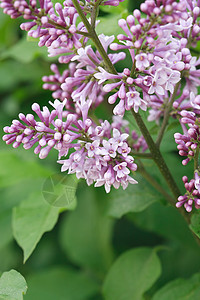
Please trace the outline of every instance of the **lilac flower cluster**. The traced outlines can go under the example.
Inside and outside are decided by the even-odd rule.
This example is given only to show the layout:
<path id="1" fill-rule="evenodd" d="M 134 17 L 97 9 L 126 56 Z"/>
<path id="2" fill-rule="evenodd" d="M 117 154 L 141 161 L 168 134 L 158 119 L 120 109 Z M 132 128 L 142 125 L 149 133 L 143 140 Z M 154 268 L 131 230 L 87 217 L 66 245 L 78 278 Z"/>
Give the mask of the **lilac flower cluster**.
<path id="1" fill-rule="evenodd" d="M 183 130 L 183 134 L 175 133 L 175 139 L 180 156 L 187 156 L 183 161 L 183 165 L 194 159 L 198 170 L 198 158 L 200 138 L 199 126 L 200 122 L 200 99 L 197 88 L 200 84 L 200 58 L 193 56 L 192 49 L 200 39 L 200 0 L 182 0 L 178 2 L 173 0 L 147 0 L 141 4 L 140 11 L 137 9 L 125 19 L 119 19 L 118 24 L 124 33 L 117 36 L 118 43 L 114 43 L 115 37 L 95 34 L 95 27 L 98 23 L 96 16 L 99 5 L 118 5 L 124 0 L 107 0 L 99 1 L 93 0 L 79 1 L 65 0 L 63 4 L 57 3 L 54 6 L 51 0 L 39 0 L 39 4 L 34 0 L 28 2 L 24 0 L 0 0 L 0 5 L 6 14 L 14 18 L 21 16 L 29 22 L 21 24 L 21 29 L 28 31 L 28 35 L 35 38 L 39 38 L 39 46 L 47 46 L 49 56 L 58 56 L 58 62 L 64 64 L 65 68 L 62 74 L 56 64 L 51 65 L 51 70 L 54 74 L 43 77 L 43 88 L 50 90 L 55 101 L 51 104 L 55 109 L 51 111 L 45 106 L 42 111 L 36 102 L 32 107 L 41 121 L 36 120 L 32 114 L 25 115 L 19 114 L 20 121 L 14 120 L 12 125 L 4 128 L 6 134 L 3 138 L 7 144 L 12 144 L 16 149 L 21 143 L 26 150 L 36 145 L 34 151 L 42 159 L 46 157 L 53 147 L 58 151 L 62 171 L 76 174 L 78 178 L 85 178 L 89 185 L 93 183 L 97 186 L 105 185 L 106 192 L 110 191 L 111 186 L 127 188 L 128 183 L 137 183 L 129 174 L 137 169 L 132 156 L 139 151 L 141 158 L 148 147 L 143 136 L 138 136 L 135 131 L 130 131 L 127 122 L 121 118 L 130 110 L 137 114 L 141 110 L 149 112 L 148 121 L 155 121 L 159 124 L 166 113 L 179 120 Z M 184 205 L 188 212 L 194 203 L 198 209 L 199 196 L 194 192 L 196 187 L 196 178 L 189 182 L 184 178 L 187 192 L 185 196 L 180 196 L 177 207 Z M 91 116 L 95 114 L 95 108 L 102 103 L 106 98 L 113 107 L 114 118 L 111 124 L 106 120 L 100 120 L 94 121 Z M 115 69 L 115 63 L 125 59 L 127 52 L 131 58 L 131 67 L 125 67 L 121 73 Z M 97 48 L 88 43 L 90 37 Z M 68 155 L 70 149 L 69 157 L 65 160 L 60 158 Z M 82 9 L 81 22 L 78 14 Z M 148 159 L 151 155 L 145 155 Z"/>
<path id="2" fill-rule="evenodd" d="M 158 1 L 148 0 L 141 4 L 141 10 L 146 14 L 146 18 L 142 16 L 139 10 L 136 10 L 124 20 L 124 19 L 119 20 L 118 24 L 123 30 L 125 34 L 118 35 L 119 44 L 115 43 L 111 44 L 110 48 L 115 51 L 120 49 L 128 49 L 131 56 L 133 65 L 131 70 L 125 69 L 118 82 L 121 90 L 110 98 L 110 102 L 114 102 L 118 96 L 121 100 L 114 112 L 114 113 L 123 115 L 124 111 L 133 107 L 136 112 L 138 111 L 138 102 L 141 109 L 146 110 L 147 106 L 151 108 L 149 112 L 149 121 L 155 120 L 158 122 L 160 118 L 164 113 L 166 101 L 169 97 L 168 92 L 172 95 L 176 84 L 179 83 L 182 76 L 186 79 L 185 91 L 189 92 L 186 97 L 186 93 L 179 93 L 179 98 L 174 103 L 174 116 L 177 116 L 177 111 L 182 109 L 181 105 L 184 100 L 184 106 L 191 107 L 188 97 L 191 91 L 197 94 L 197 87 L 200 83 L 200 71 L 196 69 L 200 65 L 200 60 L 192 56 L 188 47 L 188 37 L 190 36 L 192 41 L 193 47 L 200 38 L 200 23 L 199 18 L 200 14 L 199 1 L 181 1 L 178 3 L 174 1 Z M 109 76 L 101 69 L 101 75 L 99 78 L 109 79 Z M 134 102 L 129 95 L 133 95 L 137 104 L 132 106 L 129 104 Z M 112 87 L 106 85 L 104 90 L 111 91 Z M 143 92 L 142 103 L 139 93 Z M 117 83 L 113 87 L 116 88 Z"/>
<path id="3" fill-rule="evenodd" d="M 3 136 L 3 140 L 8 144 L 13 143 L 13 147 L 16 148 L 23 144 L 24 149 L 29 149 L 36 145 L 34 152 L 42 159 L 46 158 L 52 148 L 58 150 L 60 158 L 67 155 L 69 150 L 74 150 L 66 160 L 60 160 L 59 163 L 63 164 L 62 171 L 68 170 L 68 173 L 76 173 L 78 178 L 85 178 L 89 186 L 95 181 L 95 186 L 105 185 L 106 192 L 110 191 L 111 185 L 118 189 L 120 185 L 125 189 L 129 183 L 134 184 L 138 182 L 128 174 L 138 168 L 134 161 L 133 157 L 128 154 L 132 151 L 127 141 L 129 134 L 122 132 L 124 123 L 121 119 L 117 119 L 111 124 L 107 121 L 102 122 L 100 125 L 96 126 L 92 120 L 88 118 L 88 112 L 89 106 L 85 103 L 81 109 L 82 115 L 82 120 L 77 120 L 77 114 L 67 114 L 63 109 L 65 105 L 65 101 L 61 102 L 55 99 L 54 103 L 49 103 L 55 108 L 51 112 L 44 106 L 42 111 L 37 103 L 32 104 L 32 109 L 41 120 L 37 122 L 32 114 L 25 115 L 20 113 L 18 118 L 22 121 L 13 120 L 12 125 L 4 127 L 4 130 L 7 134 Z M 135 149 L 142 147 L 145 151 L 145 145 L 142 139 L 132 133 L 132 137 L 130 137 L 130 144 L 135 142 Z"/>
<path id="4" fill-rule="evenodd" d="M 179 196 L 178 198 L 178 202 L 176 203 L 176 207 L 180 208 L 183 204 L 187 212 L 191 212 L 194 204 L 195 208 L 198 209 L 200 208 L 200 178 L 198 174 L 196 172 L 195 175 L 195 179 L 193 179 L 188 182 L 188 180 L 187 176 L 183 176 L 183 178 L 182 179 L 185 186 L 186 192 L 187 193 L 182 196 Z"/>
<path id="5" fill-rule="evenodd" d="M 175 141 L 178 145 L 177 147 L 179 151 L 179 155 L 184 156 L 188 157 L 182 161 L 182 164 L 185 165 L 192 159 L 193 159 L 197 151 L 198 154 L 200 143 L 200 127 L 199 129 L 200 122 L 199 118 L 197 118 L 196 114 L 193 112 L 182 110 L 180 113 L 182 117 L 181 120 L 182 125 L 184 132 L 184 134 L 176 133 L 174 134 L 175 140 Z M 185 125 L 186 123 L 189 127 L 189 130 Z M 196 97 L 199 98 L 199 96 Z"/>
<path id="6" fill-rule="evenodd" d="M 66 108 L 69 109 L 75 108 L 73 109 L 78 113 L 80 113 L 79 108 L 76 103 L 80 103 L 92 100 L 93 106 L 94 107 L 98 106 L 104 99 L 105 93 L 103 89 L 102 82 L 95 80 L 98 73 L 97 65 L 103 65 L 103 60 L 98 51 L 95 53 L 90 45 L 83 48 L 77 49 L 77 54 L 70 60 L 77 61 L 77 64 L 73 63 L 69 63 L 69 71 L 66 70 L 62 75 L 59 73 L 58 69 L 54 63 L 51 68 L 56 75 L 44 76 L 42 81 L 47 82 L 42 86 L 46 89 L 54 91 L 53 96 L 54 98 L 58 98 L 61 100 L 67 99 L 67 104 Z M 102 34 L 98 36 L 106 53 L 110 43 L 114 40 L 114 36 L 109 37 Z M 108 54 L 108 56 L 113 65 L 119 61 L 125 58 L 125 52 L 119 52 L 121 53 Z"/>
<path id="7" fill-rule="evenodd" d="M 76 9 L 75 9 L 71 0 L 64 1 L 63 6 L 59 3 L 55 3 L 55 8 L 50 0 L 39 0 L 40 7 L 38 9 L 36 0 L 30 0 L 29 4 L 24 0 L 10 1 L 12 0 L 1 0 L 0 6 L 2 7 L 4 12 L 14 18 L 21 16 L 26 20 L 32 20 L 21 24 L 21 29 L 28 31 L 28 35 L 34 38 L 39 38 L 40 40 L 38 44 L 40 47 L 45 45 L 48 49 L 50 56 L 65 54 L 68 56 L 60 56 L 59 61 L 63 63 L 68 63 L 74 55 L 74 50 L 80 48 L 87 42 L 87 38 L 82 38 L 82 35 L 77 32 L 86 31 L 84 24 L 81 22 L 76 25 L 78 15 Z"/>
<path id="8" fill-rule="evenodd" d="M 77 61 L 79 62 L 76 67 L 77 70 L 75 71 L 73 76 L 66 78 L 64 83 L 60 86 L 63 91 L 73 90 L 71 96 L 74 102 L 84 102 L 91 99 L 95 107 L 99 105 L 103 101 L 105 93 L 103 90 L 102 84 L 96 80 L 96 76 L 97 72 L 96 67 L 103 64 L 103 60 L 98 52 L 95 53 L 90 45 L 83 48 L 78 49 L 77 54 L 73 57 L 72 61 Z M 99 38 L 106 52 L 108 47 L 108 45 L 114 40 L 114 36 L 109 37 L 102 34 L 99 37 Z M 113 65 L 117 62 L 125 58 L 125 53 L 120 53 L 108 54 L 108 56 Z"/>
<path id="9" fill-rule="evenodd" d="M 182 117 L 180 121 L 183 129 L 183 134 L 178 133 L 174 133 L 175 141 L 178 145 L 177 147 L 179 151 L 179 156 L 186 156 L 187 158 L 182 161 L 182 165 L 187 165 L 189 161 L 194 160 L 195 162 L 195 168 L 198 168 L 198 164 L 200 141 L 200 119 L 197 114 L 193 111 L 182 110 L 180 113 L 181 117 Z M 184 175 L 183 180 L 186 190 L 187 191 L 185 195 L 178 198 L 177 207 L 184 205 L 185 208 L 189 213 L 192 209 L 192 205 L 194 201 L 196 209 L 200 209 L 200 190 L 198 170 L 194 169 L 194 179 L 191 179 L 188 184 L 188 178 Z M 199 96 L 194 97 L 194 93 L 191 93 L 191 103 L 193 107 L 199 109 L 198 105 L 199 101 Z"/>

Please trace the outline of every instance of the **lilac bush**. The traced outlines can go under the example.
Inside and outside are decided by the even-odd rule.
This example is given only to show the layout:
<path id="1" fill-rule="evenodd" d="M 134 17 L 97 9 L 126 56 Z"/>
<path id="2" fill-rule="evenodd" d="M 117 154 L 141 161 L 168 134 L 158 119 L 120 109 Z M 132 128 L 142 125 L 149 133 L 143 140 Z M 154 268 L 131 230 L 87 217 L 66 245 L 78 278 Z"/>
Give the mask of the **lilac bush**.
<path id="1" fill-rule="evenodd" d="M 52 103 L 53 111 L 45 107 L 41 110 L 39 104 L 33 104 L 32 108 L 40 120 L 31 115 L 18 114 L 20 121 L 13 120 L 12 125 L 4 128 L 5 134 L 2 140 L 16 148 L 22 144 L 25 150 L 34 147 L 34 151 L 42 159 L 46 157 L 51 149 L 55 148 L 59 152 L 59 163 L 63 164 L 61 171 L 67 171 L 76 174 L 78 178 L 85 178 L 89 185 L 95 182 L 95 186 L 105 185 L 105 189 L 109 193 L 111 185 L 118 189 L 120 185 L 125 189 L 129 183 L 137 183 L 130 174 L 137 169 L 134 159 L 138 157 L 151 157 L 159 167 L 176 199 L 180 195 L 177 187 L 159 149 L 166 128 L 171 117 L 176 118 L 181 124 L 184 134 L 176 133 L 175 140 L 178 145 L 179 155 L 188 157 L 182 162 L 185 166 L 189 161 L 194 160 L 194 175 L 198 173 L 200 96 L 197 88 L 200 83 L 200 59 L 192 55 L 190 48 L 195 47 L 200 38 L 200 25 L 199 21 L 200 11 L 200 1 L 159 1 L 147 0 L 140 6 L 141 12 L 137 9 L 125 19 L 120 19 L 118 23 L 124 33 L 117 36 L 106 36 L 102 33 L 98 37 L 94 28 L 98 25 L 97 15 L 100 5 L 118 5 L 120 1 L 87 1 L 83 3 L 76 0 L 69 0 L 53 5 L 51 1 L 39 1 L 39 8 L 36 1 L 13 1 L 7 0 L 0 2 L 4 12 L 14 18 L 21 17 L 29 21 L 21 24 L 21 29 L 28 31 L 28 35 L 34 38 L 39 38 L 38 46 L 47 46 L 49 56 L 56 56 L 60 64 L 66 64 L 66 70 L 61 75 L 55 63 L 50 67 L 55 75 L 43 76 L 44 88 L 53 91 L 52 95 L 56 100 Z M 105 120 L 93 118 L 96 108 L 107 98 L 108 104 L 114 104 L 113 114 L 119 117 L 112 124 Z M 148 121 L 156 121 L 161 127 L 156 141 L 153 140 L 140 115 L 141 110 L 149 112 Z M 141 131 L 141 137 L 136 137 L 127 124 L 123 127 L 123 121 L 126 111 L 131 111 L 135 120 Z M 116 62 L 124 59 L 129 54 L 133 63 L 131 67 L 127 66 L 122 72 L 118 72 L 115 67 Z M 192 205 L 188 205 L 179 197 L 178 208 L 183 202 L 187 211 L 191 211 Z M 138 138 L 142 141 L 143 146 L 139 147 L 134 146 Z M 68 159 L 60 159 L 68 155 L 69 148 L 73 150 Z M 89 44 L 91 40 L 96 50 Z"/>
<path id="2" fill-rule="evenodd" d="M 20 113 L 18 119 L 14 119 L 11 125 L 4 127 L 3 141 L 14 148 L 22 147 L 26 150 L 31 149 L 41 159 L 46 159 L 53 149 L 57 150 L 58 156 L 57 162 L 64 174 L 70 174 L 72 181 L 66 184 L 68 189 L 67 206 L 63 196 L 65 183 L 58 175 L 54 178 L 59 187 L 55 193 L 52 181 L 44 183 L 43 195 L 47 203 L 41 203 L 39 196 L 32 197 L 13 210 L 13 229 L 15 238 L 24 251 L 24 261 L 29 257 L 44 232 L 52 229 L 56 222 L 60 212 L 75 207 L 74 203 L 77 180 L 83 178 L 88 186 L 92 185 L 96 188 L 102 186 L 108 195 L 120 195 L 115 204 L 111 203 L 111 216 L 120 217 L 129 212 L 138 213 L 154 202 L 155 191 L 159 195 L 166 211 L 171 207 L 180 212 L 199 244 L 200 175 L 199 156 L 200 134 L 200 59 L 199 54 L 200 32 L 200 0 L 147 0 L 130 14 L 126 10 L 118 20 L 117 30 L 111 35 L 99 31 L 101 15 L 113 11 L 124 4 L 123 0 L 66 0 L 62 3 L 49 0 L 0 0 L 0 6 L 5 14 L 22 21 L 20 29 L 27 32 L 28 39 L 36 39 L 39 47 L 46 48 L 48 56 L 55 60 L 50 67 L 51 74 L 42 76 L 43 88 L 53 94 L 47 105 L 42 107 L 41 103 L 32 103 L 32 113 Z M 114 263 L 106 276 L 103 286 L 103 293 L 106 300 L 144 299 L 143 294 L 150 288 L 160 275 L 160 264 L 156 253 L 157 249 L 141 248 L 126 252 Z M 88 219 L 92 219 L 95 225 L 89 226 L 96 233 L 101 226 L 101 238 L 110 239 L 111 224 L 101 214 L 102 209 L 93 208 L 95 222 L 88 211 Z M 11 271 L 0 278 L 0 297 L 6 295 L 2 286 L 10 285 L 10 276 L 14 276 L 24 286 L 20 293 L 24 293 L 28 287 L 21 276 L 15 272 Z M 168 157 L 173 155 L 165 147 L 170 133 L 177 148 L 176 154 L 180 162 L 182 173 L 177 165 L 170 166 Z M 72 253 L 72 261 L 85 266 L 85 257 L 81 255 L 75 260 L 80 247 L 76 245 L 77 240 L 84 244 L 78 232 L 77 238 L 73 237 L 67 247 L 72 244 L 76 246 Z M 159 219 L 150 230 L 155 226 L 158 234 L 163 230 L 159 217 L 164 218 L 160 211 L 154 215 L 152 208 L 151 217 Z M 128 280 L 121 280 L 121 273 L 128 271 L 129 278 L 134 278 L 134 282 L 141 281 L 136 285 L 131 286 Z M 89 267 L 93 268 L 93 256 L 86 251 Z M 162 289 L 153 296 L 152 300 L 162 300 Z M 147 278 L 137 275 L 143 268 L 149 272 Z M 54 196 L 59 191 L 61 202 L 54 205 Z M 145 193 L 146 181 L 153 190 L 152 194 Z M 144 220 L 140 220 L 143 227 L 149 222 L 148 212 Z M 167 228 L 174 225 L 166 215 Z M 77 210 L 76 223 L 83 217 Z M 200 282 L 200 276 L 195 276 L 191 281 Z M 98 269 L 95 275 L 99 279 L 101 275 Z M 98 257 L 102 246 L 97 246 Z M 166 299 L 171 299 L 167 288 Z M 152 271 L 148 264 L 150 260 L 153 265 Z M 86 192 L 86 201 L 91 201 Z M 96 247 L 99 240 L 91 245 Z M 75 236 L 77 230 L 72 226 Z M 80 232 L 84 224 L 80 223 Z M 104 237 L 104 225 L 107 230 Z M 137 286 L 141 287 L 137 295 Z M 143 264 L 149 256 L 148 263 Z M 83 235 L 87 232 L 83 227 Z M 181 287 L 179 293 L 183 297 Z M 119 282 L 119 292 L 116 286 Z M 50 209 L 50 222 L 48 213 Z"/>

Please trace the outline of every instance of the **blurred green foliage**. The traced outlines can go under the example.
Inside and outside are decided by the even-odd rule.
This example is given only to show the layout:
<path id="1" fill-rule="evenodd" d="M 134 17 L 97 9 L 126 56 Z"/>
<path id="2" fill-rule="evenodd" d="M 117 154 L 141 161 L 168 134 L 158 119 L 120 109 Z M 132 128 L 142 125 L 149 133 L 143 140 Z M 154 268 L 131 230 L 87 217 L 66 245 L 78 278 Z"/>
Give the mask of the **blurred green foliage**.
<path id="1" fill-rule="evenodd" d="M 77 208 L 73 211 L 68 211 L 65 207 L 59 208 L 51 207 L 44 199 L 41 192 L 47 179 L 60 171 L 60 166 L 56 164 L 57 154 L 53 152 L 43 162 L 31 150 L 15 149 L 0 141 L 0 266 L 0 272 L 4 274 L 0 279 L 0 299 L 13 299 L 13 295 L 2 294 L 1 286 L 8 274 L 3 273 L 13 268 L 18 270 L 26 279 L 29 290 L 23 299 L 30 300 L 97 300 L 104 299 L 108 300 L 173 299 L 200 299 L 200 287 L 199 274 L 192 275 L 200 270 L 199 248 L 186 224 L 177 210 L 164 204 L 161 195 L 157 192 L 139 175 L 137 179 L 140 183 L 137 187 L 133 185 L 125 191 L 114 191 L 108 196 L 102 188 L 95 189 L 80 181 L 77 192 Z M 19 29 L 20 20 L 12 20 L 0 11 L 0 117 L 2 127 L 8 124 L 20 112 L 29 113 L 32 102 L 38 102 L 41 106 L 46 105 L 51 98 L 51 92 L 42 90 L 41 76 L 51 73 L 49 69 L 50 61 L 45 48 L 39 49 L 36 42 L 26 40 L 26 34 Z M 166 159 L 182 189 L 181 176 L 190 171 L 191 165 L 182 170 L 181 162 L 175 150 L 176 146 L 173 137 L 177 124 L 172 123 L 162 144 Z M 120 16 L 124 17 L 134 8 L 138 8 L 141 1 L 125 1 L 121 6 L 113 10 L 112 17 L 106 7 L 101 12 L 101 23 L 98 30 L 108 34 L 114 34 L 119 31 L 116 23 Z M 12 271 L 11 285 L 16 287 L 16 299 L 20 299 L 22 291 L 25 291 L 25 284 L 19 273 Z M 147 161 L 146 166 L 160 183 L 165 187 L 155 166 Z M 157 131 L 156 124 L 147 124 L 153 133 Z M 110 115 L 104 109 L 100 108 L 97 114 Z M 198 225 L 198 219 L 194 219 L 193 226 Z M 133 127 L 131 116 L 127 115 Z M 22 262 L 30 256 L 27 263 Z M 19 245 L 23 248 L 24 256 L 21 249 Z M 176 279 L 181 277 L 186 279 Z"/>

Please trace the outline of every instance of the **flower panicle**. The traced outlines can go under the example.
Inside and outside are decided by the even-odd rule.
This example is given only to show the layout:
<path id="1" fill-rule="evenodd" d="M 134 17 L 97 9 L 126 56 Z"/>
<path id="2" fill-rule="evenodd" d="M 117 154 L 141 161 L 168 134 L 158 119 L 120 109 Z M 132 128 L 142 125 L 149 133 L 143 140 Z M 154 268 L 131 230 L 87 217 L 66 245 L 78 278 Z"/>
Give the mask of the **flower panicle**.
<path id="1" fill-rule="evenodd" d="M 131 137 L 123 128 L 126 123 L 122 121 L 118 116 L 111 125 L 108 121 L 102 122 L 97 126 L 88 116 L 89 105 L 86 103 L 80 107 L 82 118 L 78 120 L 78 115 L 70 113 L 64 109 L 66 101 L 62 102 L 56 99 L 53 103 L 49 103 L 55 108 L 51 111 L 45 106 L 42 111 L 37 103 L 32 104 L 32 110 L 36 113 L 40 120 L 39 122 L 32 114 L 19 114 L 19 120 L 13 120 L 12 125 L 4 128 L 5 134 L 2 139 L 8 144 L 13 144 L 14 149 L 18 147 L 22 144 L 25 149 L 29 149 L 35 146 L 34 153 L 39 155 L 40 159 L 46 158 L 53 147 L 59 152 L 59 158 L 67 156 L 70 149 L 70 154 L 68 159 L 59 160 L 58 162 L 63 165 L 61 170 L 70 173 L 76 173 L 77 178 L 85 178 L 89 186 L 92 182 L 97 186 L 105 185 L 106 192 L 110 192 L 111 185 L 118 189 L 120 185 L 125 189 L 129 183 L 134 184 L 138 182 L 130 176 L 131 171 L 136 171 L 137 166 L 134 162 L 134 158 L 130 155 L 131 150 L 129 143 L 135 143 L 135 149 L 139 150 L 140 148 L 144 150 L 144 144 L 141 139 L 132 132 Z"/>

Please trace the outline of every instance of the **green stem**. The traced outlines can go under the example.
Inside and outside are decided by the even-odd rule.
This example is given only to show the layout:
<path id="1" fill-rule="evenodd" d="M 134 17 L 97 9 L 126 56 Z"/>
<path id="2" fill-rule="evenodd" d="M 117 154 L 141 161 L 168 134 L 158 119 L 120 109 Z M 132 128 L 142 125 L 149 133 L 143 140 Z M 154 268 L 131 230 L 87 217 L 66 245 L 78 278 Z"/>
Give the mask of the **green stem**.
<path id="1" fill-rule="evenodd" d="M 199 147 L 197 147 L 194 158 L 194 171 L 197 170 L 198 170 L 198 166 L 199 152 Z"/>
<path id="2" fill-rule="evenodd" d="M 55 28 L 64 30 L 68 33 L 69 33 L 68 29 L 65 27 L 64 27 L 49 19 L 48 22 L 50 24 L 54 26 Z M 77 30 L 76 33 L 79 34 L 80 34 L 84 36 L 89 38 L 90 37 L 89 33 L 80 31 Z M 44 15 L 40 13 L 38 14 L 36 13 L 31 9 L 34 16 L 35 16 L 40 19 L 41 19 L 42 16 L 45 16 L 45 13 Z"/>
<path id="3" fill-rule="evenodd" d="M 101 3 L 102 2 L 104 1 L 102 0 L 97 0 L 94 5 L 96 7 L 98 7 Z"/>
<path id="4" fill-rule="evenodd" d="M 152 159 L 152 154 L 150 153 L 144 153 L 131 151 L 130 153 L 132 156 L 146 159 Z"/>
<path id="5" fill-rule="evenodd" d="M 132 113 L 147 143 L 153 159 L 167 183 L 175 198 L 170 198 L 170 202 L 174 207 L 176 202 L 177 197 L 181 194 L 164 160 L 160 152 L 159 148 L 154 142 L 140 115 L 139 113 L 135 113 L 132 109 Z M 96 33 L 94 27 L 93 29 L 83 12 L 77 0 L 72 0 L 73 3 L 88 32 L 98 51 L 103 59 L 108 71 L 113 74 L 118 74 L 115 68 L 111 62 L 100 41 Z M 181 213 L 189 225 L 190 219 L 189 215 L 185 212 L 184 208 L 179 208 L 180 213 Z"/>
<path id="6" fill-rule="evenodd" d="M 96 19 L 98 15 L 99 11 L 99 5 L 101 4 L 102 0 L 97 0 L 94 5 L 92 9 L 91 18 L 91 24 L 92 28 L 95 28 Z"/>
<path id="7" fill-rule="evenodd" d="M 152 155 L 152 157 L 154 161 L 157 165 L 161 173 L 165 179 L 172 192 L 175 197 L 175 199 L 173 201 L 173 206 L 176 202 L 177 197 L 181 194 L 169 170 L 162 156 L 158 147 L 154 142 L 139 113 L 135 113 L 134 110 L 131 110 L 134 117 L 137 123 L 137 124 L 141 131 L 146 141 L 150 151 Z"/>
<path id="8" fill-rule="evenodd" d="M 91 26 L 81 8 L 77 0 L 72 0 L 73 4 L 77 11 L 87 30 L 99 53 L 104 61 L 106 66 L 107 66 L 108 71 L 114 74 L 118 74 L 115 68 L 109 58 L 100 41 L 96 33 L 94 28 Z"/>
<path id="9" fill-rule="evenodd" d="M 137 124 L 141 131 L 148 145 L 150 151 L 152 155 L 152 158 L 158 167 L 160 171 L 168 185 L 174 196 L 174 198 L 170 198 L 170 204 L 174 207 L 176 203 L 176 199 L 181 195 L 181 193 L 169 170 L 165 161 L 162 156 L 158 147 L 154 142 L 139 113 L 135 113 L 132 109 L 132 113 L 137 123 Z M 190 224 L 190 218 L 189 214 L 186 213 L 183 207 L 180 207 L 179 210 L 188 224 Z"/>
<path id="10" fill-rule="evenodd" d="M 168 104 L 165 110 L 164 117 L 161 128 L 156 141 L 156 145 L 159 147 L 161 142 L 166 128 L 168 124 L 169 119 L 171 110 L 172 108 L 173 103 L 177 94 L 178 89 L 180 84 L 180 82 L 178 82 L 175 87 L 170 102 L 168 102 Z"/>

